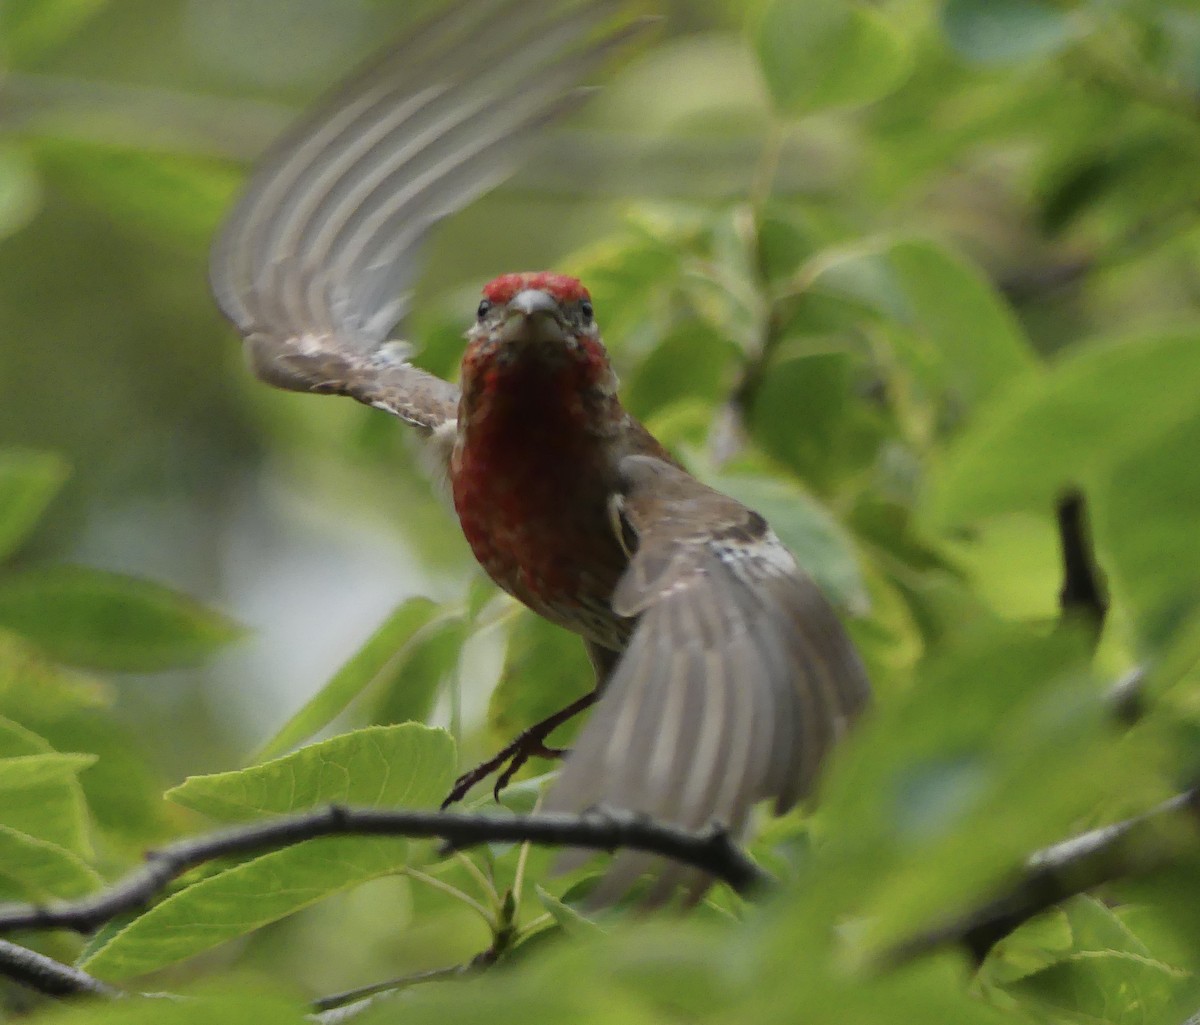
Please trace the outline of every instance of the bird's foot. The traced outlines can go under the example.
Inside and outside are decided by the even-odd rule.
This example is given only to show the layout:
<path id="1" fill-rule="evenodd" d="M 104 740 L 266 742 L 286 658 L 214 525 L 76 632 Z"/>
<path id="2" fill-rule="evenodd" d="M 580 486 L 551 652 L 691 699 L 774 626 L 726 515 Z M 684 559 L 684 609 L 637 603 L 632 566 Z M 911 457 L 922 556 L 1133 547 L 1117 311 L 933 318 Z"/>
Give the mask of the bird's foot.
<path id="1" fill-rule="evenodd" d="M 496 755 L 458 777 L 452 789 L 440 806 L 442 810 L 462 800 L 476 784 L 503 767 L 493 787 L 493 797 L 498 801 L 502 791 L 531 757 L 562 758 L 568 753 L 567 749 L 547 746 L 546 739 L 556 728 L 596 701 L 597 693 L 593 691 L 543 720 L 526 729 Z"/>

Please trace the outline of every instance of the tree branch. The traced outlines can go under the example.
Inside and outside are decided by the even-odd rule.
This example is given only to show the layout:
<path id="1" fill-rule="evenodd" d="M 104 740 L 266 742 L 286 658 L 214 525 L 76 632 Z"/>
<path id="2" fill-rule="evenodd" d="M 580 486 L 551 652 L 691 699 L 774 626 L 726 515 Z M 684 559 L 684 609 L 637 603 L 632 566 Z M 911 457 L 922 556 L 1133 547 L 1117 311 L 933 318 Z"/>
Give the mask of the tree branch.
<path id="1" fill-rule="evenodd" d="M 495 948 L 489 948 L 468 961 L 460 964 L 416 973 L 321 998 L 313 1002 L 313 1012 L 308 1019 L 322 1025 L 338 1025 L 365 1011 L 371 1007 L 415 985 L 431 982 L 454 980 L 481 971 L 496 962 L 498 954 Z"/>
<path id="2" fill-rule="evenodd" d="M 1107 882 L 1139 876 L 1170 862 L 1176 853 L 1173 845 L 1164 841 L 1162 832 L 1167 821 L 1183 816 L 1195 817 L 1200 811 L 1200 788 L 1193 788 L 1169 799 L 1143 815 L 1091 831 L 1038 852 L 1027 860 L 1024 874 L 1001 896 L 967 913 L 904 940 L 885 953 L 881 962 L 891 967 L 943 947 L 961 945 L 969 951 L 976 964 L 980 964 L 998 941 L 1034 916 L 1075 895 L 1081 894 Z"/>
<path id="3" fill-rule="evenodd" d="M 1063 620 L 1078 618 L 1087 623 L 1098 637 L 1108 612 L 1108 598 L 1102 572 L 1096 562 L 1087 518 L 1085 497 L 1082 492 L 1072 488 L 1060 498 L 1057 507 L 1057 518 L 1063 562 L 1063 581 L 1059 596 Z"/>
<path id="4" fill-rule="evenodd" d="M 0 939 L 0 974 L 39 992 L 54 997 L 94 996 L 110 998 L 122 995 L 121 991 L 71 966 L 64 964 L 34 950 Z"/>
<path id="5" fill-rule="evenodd" d="M 146 864 L 97 894 L 75 901 L 50 905 L 22 904 L 0 905 L 0 930 L 62 927 L 85 934 L 122 913 L 142 908 L 175 877 L 201 864 L 221 857 L 274 850 L 320 837 L 347 835 L 378 835 L 444 839 L 456 849 L 492 842 L 529 842 L 540 845 L 580 847 L 606 851 L 629 848 L 661 855 L 712 874 L 742 894 L 765 885 L 770 878 L 734 844 L 725 830 L 716 826 L 695 834 L 624 811 L 597 809 L 580 815 L 546 814 L 507 817 L 431 812 L 347 808 L 336 806 L 230 828 L 181 841 L 146 854 Z"/>

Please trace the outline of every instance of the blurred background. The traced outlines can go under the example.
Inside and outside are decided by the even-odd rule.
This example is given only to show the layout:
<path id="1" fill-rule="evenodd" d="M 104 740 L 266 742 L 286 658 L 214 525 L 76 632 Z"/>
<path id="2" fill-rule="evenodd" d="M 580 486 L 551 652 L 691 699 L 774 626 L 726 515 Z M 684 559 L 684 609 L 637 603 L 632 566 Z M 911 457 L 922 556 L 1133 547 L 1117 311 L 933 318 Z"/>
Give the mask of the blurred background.
<path id="1" fill-rule="evenodd" d="M 585 276 L 631 407 L 700 471 L 763 510 L 840 604 L 883 692 L 907 685 L 912 665 L 976 607 L 1014 620 L 1054 616 L 1059 575 L 1052 495 L 1078 469 L 1084 483 L 1115 489 L 1117 463 L 1088 461 L 1107 436 L 1055 438 L 1084 428 L 1068 417 L 1032 435 L 1063 455 L 1041 489 L 965 530 L 927 511 L 931 472 L 969 492 L 986 476 L 988 436 L 978 436 L 974 461 L 945 456 L 958 434 L 1052 364 L 1114 335 L 1195 330 L 1200 292 L 1197 173 L 1200 150 L 1200 4 L 1121 0 L 888 0 L 874 5 L 815 4 L 813 16 L 727 0 L 667 0 L 635 7 L 664 15 L 656 36 L 608 73 L 594 102 L 534 145 L 519 175 L 436 232 L 408 334 L 428 368 L 452 375 L 481 283 L 504 271 L 551 267 Z M 200 668 L 115 676 L 118 712 L 161 784 L 241 764 L 411 595 L 468 610 L 467 625 L 417 653 L 437 722 L 458 716 L 458 702 L 434 691 L 449 676 L 461 687 L 468 726 L 481 721 L 491 686 L 515 661 L 510 611 L 492 601 L 445 505 L 432 493 L 401 425 L 345 400 L 276 393 L 253 380 L 206 290 L 207 245 L 254 159 L 285 124 L 384 39 L 443 5 L 362 0 L 10 0 L 0 13 L 0 445 L 59 454 L 71 477 L 10 571 L 71 562 L 150 578 L 224 611 L 249 632 Z M 1120 602 L 1102 657 L 1114 672 L 1128 666 L 1140 642 Z M 491 704 L 487 727 L 468 749 L 481 752 L 534 711 L 516 700 Z M 1112 582 L 1118 597 L 1136 588 L 1133 555 L 1119 556 Z M 1171 478 L 1182 505 L 1196 498 L 1190 469 Z M 1115 384 L 1106 409 L 1132 420 Z"/>

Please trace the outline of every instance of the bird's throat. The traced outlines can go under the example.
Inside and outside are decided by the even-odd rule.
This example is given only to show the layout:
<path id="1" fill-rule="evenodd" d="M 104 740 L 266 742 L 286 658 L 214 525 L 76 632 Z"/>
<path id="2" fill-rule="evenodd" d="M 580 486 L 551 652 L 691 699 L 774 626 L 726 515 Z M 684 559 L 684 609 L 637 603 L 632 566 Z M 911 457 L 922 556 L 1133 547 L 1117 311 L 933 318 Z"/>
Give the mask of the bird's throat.
<path id="1" fill-rule="evenodd" d="M 474 382 L 465 379 L 458 438 L 450 468 L 453 498 L 463 531 L 477 559 L 496 583 L 542 615 L 588 636 L 596 631 L 581 628 L 573 606 L 579 601 L 594 609 L 605 609 L 625 560 L 609 526 L 607 504 L 613 482 L 604 420 L 612 418 L 616 400 L 579 387 L 577 371 L 566 363 L 560 367 L 510 365 L 485 368 Z"/>

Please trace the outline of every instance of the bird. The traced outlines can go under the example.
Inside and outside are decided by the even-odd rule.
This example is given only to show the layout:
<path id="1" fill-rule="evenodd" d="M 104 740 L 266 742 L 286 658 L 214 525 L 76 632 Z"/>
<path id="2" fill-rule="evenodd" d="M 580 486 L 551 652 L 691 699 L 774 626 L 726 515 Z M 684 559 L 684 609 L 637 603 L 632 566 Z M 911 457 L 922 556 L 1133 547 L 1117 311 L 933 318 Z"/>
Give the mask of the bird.
<path id="1" fill-rule="evenodd" d="M 339 394 L 388 412 L 424 436 L 434 466 L 446 477 L 459 523 L 475 557 L 494 582 L 536 614 L 582 637 L 596 675 L 595 690 L 524 732 L 495 758 L 460 777 L 448 800 L 460 798 L 487 774 L 505 765 L 497 791 L 529 757 L 565 754 L 545 744 L 554 727 L 595 704 L 541 804 L 550 813 L 615 807 L 688 830 L 717 825 L 740 836 L 756 803 L 769 800 L 780 814 L 811 794 L 827 754 L 869 703 L 870 687 L 862 661 L 832 607 L 761 515 L 692 476 L 623 406 L 590 293 L 575 277 L 548 271 L 501 274 L 485 286 L 468 330 L 457 386 L 412 365 L 413 346 L 390 336 L 409 311 L 424 238 L 438 221 L 470 203 L 514 172 L 534 135 L 578 106 L 590 92 L 579 84 L 646 30 L 645 21 L 622 21 L 608 0 L 545 4 L 519 0 L 460 0 L 363 67 L 266 153 L 216 237 L 210 259 L 210 285 L 218 306 L 242 335 L 251 370 L 266 383 L 301 392 Z M 612 859 L 592 897 L 597 905 L 617 903 L 648 875 L 647 904 L 699 897 L 712 882 L 706 874 L 646 853 L 623 850 Z M 562 859 L 568 868 L 585 855 L 571 850 Z"/>

